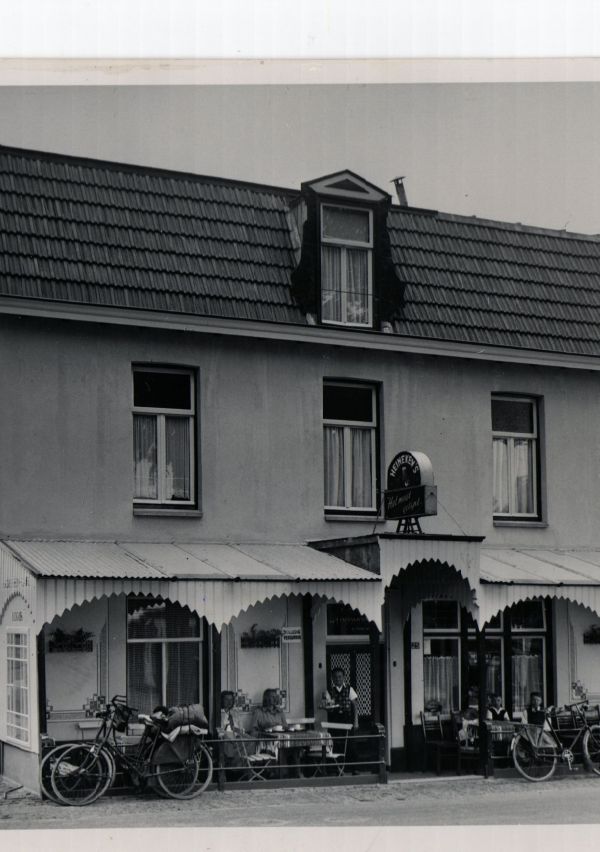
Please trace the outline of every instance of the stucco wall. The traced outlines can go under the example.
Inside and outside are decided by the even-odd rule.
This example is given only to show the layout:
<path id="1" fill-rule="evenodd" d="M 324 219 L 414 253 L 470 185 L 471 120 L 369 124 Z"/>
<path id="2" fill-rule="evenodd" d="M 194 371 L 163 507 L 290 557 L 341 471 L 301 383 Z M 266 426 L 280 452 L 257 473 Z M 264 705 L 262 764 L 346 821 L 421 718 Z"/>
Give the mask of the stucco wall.
<path id="1" fill-rule="evenodd" d="M 287 599 L 279 598 L 251 607 L 232 620 L 230 626 L 223 631 L 221 667 L 221 684 L 223 689 L 240 690 L 248 696 L 253 707 L 261 704 L 263 691 L 268 688 L 282 689 L 287 691 L 286 716 L 293 718 L 304 716 L 304 690 L 303 643 L 281 643 L 279 647 L 269 648 L 241 648 L 241 637 L 243 633 L 250 633 L 253 626 L 258 630 L 280 629 L 284 627 L 302 627 L 302 598 L 292 597 Z M 252 711 L 242 715 L 242 723 L 249 729 L 252 715 Z"/>
<path id="2" fill-rule="evenodd" d="M 323 513 L 322 381 L 325 376 L 382 382 L 382 470 L 400 448 L 422 449 L 432 459 L 439 498 L 438 516 L 422 522 L 426 531 L 485 535 L 489 543 L 585 546 L 600 544 L 594 508 L 600 501 L 599 455 L 600 378 L 589 372 L 490 363 L 217 336 L 7 317 L 0 318 L 0 392 L 3 404 L 0 414 L 0 468 L 11 486 L 0 493 L 0 529 L 9 536 L 63 536 L 165 540 L 176 538 L 214 540 L 300 540 L 360 534 L 372 528 L 372 522 L 327 522 Z M 201 490 L 203 518 L 168 519 L 135 517 L 132 510 L 132 366 L 135 362 L 194 366 L 199 369 Z M 492 480 L 490 394 L 497 391 L 543 395 L 547 528 L 494 528 L 492 522 Z M 564 487 L 567 481 L 577 482 L 578 505 L 586 508 L 573 512 L 573 491 Z"/>
<path id="3" fill-rule="evenodd" d="M 570 628 L 568 639 L 568 656 L 570 675 L 570 683 L 578 683 L 592 703 L 600 703 L 600 644 L 584 644 L 583 635 L 591 625 L 600 625 L 600 616 L 580 605 L 570 602 L 566 602 L 562 605 L 566 608 Z M 577 692 L 571 692 L 570 696 L 560 700 L 567 701 L 577 700 Z"/>

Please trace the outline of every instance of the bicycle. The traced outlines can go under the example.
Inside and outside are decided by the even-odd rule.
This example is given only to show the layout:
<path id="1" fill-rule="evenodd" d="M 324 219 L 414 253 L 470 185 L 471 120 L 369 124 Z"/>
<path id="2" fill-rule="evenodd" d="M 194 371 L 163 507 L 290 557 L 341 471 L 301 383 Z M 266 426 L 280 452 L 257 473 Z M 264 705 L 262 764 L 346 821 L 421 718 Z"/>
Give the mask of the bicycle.
<path id="1" fill-rule="evenodd" d="M 558 761 L 566 762 L 571 772 L 574 760 L 574 748 L 581 740 L 585 767 L 600 776 L 600 724 L 589 724 L 585 714 L 589 704 L 585 701 L 563 706 L 565 710 L 570 711 L 576 728 L 576 733 L 567 745 L 561 740 L 557 728 L 552 725 L 552 707 L 546 711 L 546 722 L 543 726 L 535 725 L 524 725 L 511 741 L 511 750 L 515 767 L 525 779 L 536 782 L 549 779 L 554 774 Z"/>
<path id="2" fill-rule="evenodd" d="M 210 751 L 199 738 L 208 732 L 192 724 L 182 725 L 170 733 L 165 731 L 161 720 L 142 714 L 137 717 L 144 725 L 144 731 L 134 751 L 129 754 L 117 741 L 116 734 L 124 732 L 135 709 L 127 706 L 123 696 L 113 696 L 105 712 L 98 714 L 102 724 L 93 743 L 80 743 L 58 747 L 46 756 L 40 769 L 43 788 L 47 790 L 47 778 L 50 773 L 51 798 L 59 803 L 80 806 L 90 804 L 104 794 L 114 782 L 117 768 L 127 770 L 136 786 L 150 785 L 161 795 L 178 799 L 190 799 L 203 792 L 212 779 L 213 763 Z"/>

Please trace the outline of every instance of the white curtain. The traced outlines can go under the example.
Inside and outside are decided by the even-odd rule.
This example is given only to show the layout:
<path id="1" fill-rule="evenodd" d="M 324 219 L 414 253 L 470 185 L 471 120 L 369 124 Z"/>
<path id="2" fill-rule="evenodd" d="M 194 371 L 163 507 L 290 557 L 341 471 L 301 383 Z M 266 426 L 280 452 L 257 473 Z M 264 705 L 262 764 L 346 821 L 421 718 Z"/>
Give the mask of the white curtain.
<path id="1" fill-rule="evenodd" d="M 347 300 L 346 305 L 347 321 L 357 323 L 369 323 L 368 284 L 368 250 L 347 250 L 346 256 L 347 270 Z"/>
<path id="2" fill-rule="evenodd" d="M 321 259 L 322 319 L 339 322 L 343 320 L 342 313 L 341 248 L 323 245 Z"/>
<path id="3" fill-rule="evenodd" d="M 532 459 L 532 443 L 528 440 L 520 440 L 514 439 L 514 445 L 513 466 L 516 489 L 516 512 L 521 513 L 533 513 L 534 509 L 533 502 L 533 487 L 532 474 L 533 470 Z"/>
<path id="4" fill-rule="evenodd" d="M 157 486 L 157 422 L 155 416 L 143 415 L 134 415 L 134 497 L 142 499 L 156 499 L 158 495 Z"/>
<path id="5" fill-rule="evenodd" d="M 494 439 L 493 444 L 493 513 L 509 513 L 509 494 L 508 471 L 508 443 L 506 438 Z"/>
<path id="6" fill-rule="evenodd" d="M 513 651 L 512 664 L 512 671 L 513 709 L 520 712 L 528 705 L 531 692 L 536 691 L 543 695 L 542 660 L 541 655 L 516 655 Z"/>
<path id="7" fill-rule="evenodd" d="M 345 506 L 344 458 L 344 427 L 332 426 L 324 426 L 324 464 L 325 486 L 325 506 Z"/>
<path id="8" fill-rule="evenodd" d="M 166 445 L 165 499 L 187 500 L 191 499 L 190 486 L 190 423 L 188 418 L 165 417 Z"/>
<path id="9" fill-rule="evenodd" d="M 351 440 L 352 466 L 351 499 L 353 507 L 371 507 L 373 503 L 372 484 L 371 429 L 350 428 Z"/>
<path id="10" fill-rule="evenodd" d="M 424 707 L 431 701 L 435 701 L 441 704 L 443 712 L 449 712 L 456 707 L 458 693 L 458 658 L 453 656 L 424 656 L 423 662 L 424 666 Z"/>

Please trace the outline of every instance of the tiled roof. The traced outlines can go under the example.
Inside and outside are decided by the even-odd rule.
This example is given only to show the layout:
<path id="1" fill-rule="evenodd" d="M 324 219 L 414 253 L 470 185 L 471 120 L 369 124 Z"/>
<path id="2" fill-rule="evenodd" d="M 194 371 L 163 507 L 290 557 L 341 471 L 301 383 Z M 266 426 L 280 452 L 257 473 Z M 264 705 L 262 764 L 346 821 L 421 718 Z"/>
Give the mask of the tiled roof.
<path id="1" fill-rule="evenodd" d="M 295 263 L 286 192 L 179 174 L 12 150 L 0 148 L 0 294 L 5 295 L 236 318 L 284 322 L 305 322 L 304 317 L 291 299 L 289 274 Z"/>
<path id="2" fill-rule="evenodd" d="M 393 258 L 400 277 L 405 283 L 403 320 L 396 324 L 396 331 L 404 335 L 586 355 L 600 355 L 600 238 L 440 213 L 417 212 L 408 208 L 393 208 L 388 219 Z"/>
<path id="3" fill-rule="evenodd" d="M 291 206 L 300 198 L 300 192 L 233 181 L 0 147 L 0 295 L 263 321 L 304 324 L 308 321 L 292 297 L 290 277 L 298 261 L 299 237 Z M 392 207 L 388 217 L 392 254 L 399 278 L 404 282 L 404 309 L 393 330 L 404 336 L 596 356 L 600 356 L 600 238 L 402 207 Z"/>

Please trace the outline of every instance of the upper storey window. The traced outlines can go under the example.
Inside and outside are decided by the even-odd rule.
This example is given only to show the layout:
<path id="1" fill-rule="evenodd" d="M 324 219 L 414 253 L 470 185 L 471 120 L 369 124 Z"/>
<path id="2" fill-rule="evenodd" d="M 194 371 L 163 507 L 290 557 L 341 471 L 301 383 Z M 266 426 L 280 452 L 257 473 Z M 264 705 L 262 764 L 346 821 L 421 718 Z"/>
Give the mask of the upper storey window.
<path id="1" fill-rule="evenodd" d="M 323 204 L 321 208 L 321 317 L 323 322 L 349 325 L 372 326 L 372 262 L 373 232 L 372 211 L 343 206 Z"/>
<path id="2" fill-rule="evenodd" d="M 492 400 L 493 459 L 493 503 L 494 517 L 498 519 L 534 520 L 539 518 L 540 508 L 539 481 L 539 455 L 538 410 L 537 400 L 533 398 L 493 395 Z"/>
<path id="3" fill-rule="evenodd" d="M 135 367 L 133 375 L 134 406 L 133 411 L 134 495 L 136 505 L 167 505 L 171 507 L 188 507 L 194 504 L 195 494 L 194 474 L 195 470 L 194 448 L 195 424 L 195 377 L 192 371 L 150 367 Z"/>

